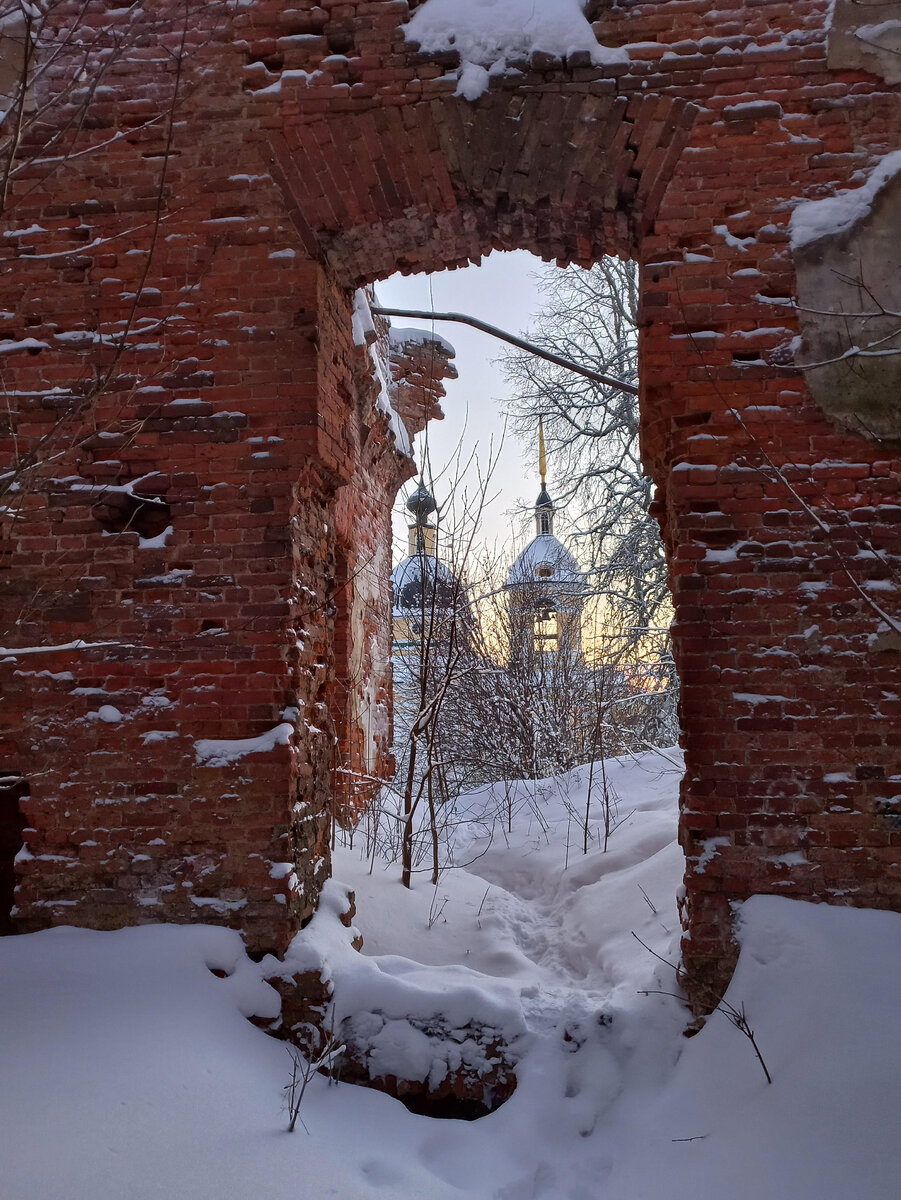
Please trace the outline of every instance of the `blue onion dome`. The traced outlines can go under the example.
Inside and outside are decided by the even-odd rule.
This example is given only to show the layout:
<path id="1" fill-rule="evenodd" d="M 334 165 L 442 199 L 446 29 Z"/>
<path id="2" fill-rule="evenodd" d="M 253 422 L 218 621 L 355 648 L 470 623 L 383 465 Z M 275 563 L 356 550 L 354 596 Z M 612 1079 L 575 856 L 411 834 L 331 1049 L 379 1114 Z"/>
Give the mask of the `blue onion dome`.
<path id="1" fill-rule="evenodd" d="M 424 555 L 413 555 L 404 559 L 392 572 L 393 606 L 393 617 L 414 616 L 424 608 L 428 611 L 444 615 L 462 611 L 468 604 L 460 583 L 447 566 L 433 557 Z"/>
<path id="2" fill-rule="evenodd" d="M 417 488 L 407 500 L 406 506 L 415 519 L 416 524 L 423 525 L 427 523 L 427 517 L 437 510 L 437 504 L 434 497 L 421 481 Z"/>

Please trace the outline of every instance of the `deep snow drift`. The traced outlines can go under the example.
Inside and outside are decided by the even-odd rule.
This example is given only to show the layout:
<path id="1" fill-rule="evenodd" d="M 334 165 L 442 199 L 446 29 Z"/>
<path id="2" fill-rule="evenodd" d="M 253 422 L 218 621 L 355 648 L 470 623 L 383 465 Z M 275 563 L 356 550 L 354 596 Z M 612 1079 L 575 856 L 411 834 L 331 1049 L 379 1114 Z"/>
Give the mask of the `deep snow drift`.
<path id="1" fill-rule="evenodd" d="M 722 1015 L 714 1015 L 696 1038 L 683 1038 L 687 1015 L 676 997 L 638 994 L 644 989 L 675 990 L 672 974 L 639 945 L 632 930 L 663 956 L 673 956 L 678 937 L 674 898 L 682 865 L 674 839 L 678 770 L 657 755 L 611 766 L 622 820 L 604 854 L 598 847 L 599 810 L 589 810 L 590 853 L 582 854 L 586 774 L 473 794 L 452 839 L 456 861 L 470 863 L 444 873 L 436 890 L 419 874 L 412 893 L 399 887 L 397 867 L 361 858 L 365 837 L 336 855 L 336 875 L 355 889 L 366 954 L 353 960 L 330 932 L 328 904 L 298 942 L 297 954 L 310 953 L 316 937 L 334 957 L 336 986 L 364 1008 L 407 1001 L 411 1014 L 436 994 L 473 1009 L 520 1032 L 519 1089 L 496 1113 L 472 1123 L 421 1118 L 381 1094 L 315 1078 L 300 1110 L 306 1127 L 288 1135 L 281 1093 L 290 1071 L 287 1050 L 244 1019 L 275 1013 L 275 995 L 242 952 L 238 934 L 209 927 L 151 926 L 105 934 L 68 929 L 0 940 L 0 1153 L 3 1200 L 320 1200 L 476 1198 L 480 1200 L 579 1200 L 607 1196 L 622 1200 L 889 1200 L 897 1195 L 901 1153 L 896 1134 L 901 1088 L 901 1041 L 897 1036 L 901 916 L 755 897 L 741 910 L 741 959 L 727 999 L 745 1008 L 774 1081 L 768 1086 L 750 1045 Z"/>

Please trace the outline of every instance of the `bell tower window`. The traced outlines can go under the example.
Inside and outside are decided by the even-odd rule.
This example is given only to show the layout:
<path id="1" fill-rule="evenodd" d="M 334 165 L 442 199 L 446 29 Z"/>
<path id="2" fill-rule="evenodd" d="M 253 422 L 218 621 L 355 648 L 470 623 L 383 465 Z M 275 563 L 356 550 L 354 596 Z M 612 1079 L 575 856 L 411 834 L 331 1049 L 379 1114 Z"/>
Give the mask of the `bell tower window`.
<path id="1" fill-rule="evenodd" d="M 538 653 L 554 653 L 558 650 L 559 632 L 558 615 L 556 611 L 550 608 L 538 609 L 535 614 L 533 622 L 533 648 Z"/>

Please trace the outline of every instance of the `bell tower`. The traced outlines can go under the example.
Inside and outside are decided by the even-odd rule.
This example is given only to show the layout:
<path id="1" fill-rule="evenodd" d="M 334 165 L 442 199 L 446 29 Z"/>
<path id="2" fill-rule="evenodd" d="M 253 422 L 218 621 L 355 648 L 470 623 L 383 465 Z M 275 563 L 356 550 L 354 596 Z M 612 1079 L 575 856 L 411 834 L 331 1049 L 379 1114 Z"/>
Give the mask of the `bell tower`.
<path id="1" fill-rule="evenodd" d="M 584 575 L 575 558 L 554 534 L 555 505 L 548 490 L 543 420 L 539 417 L 539 463 L 540 489 L 534 510 L 536 534 L 512 565 L 505 586 L 510 615 L 511 635 L 511 660 L 523 663 L 533 662 L 536 668 L 543 670 L 563 661 L 580 660 L 582 655 L 581 620 L 586 590 Z"/>

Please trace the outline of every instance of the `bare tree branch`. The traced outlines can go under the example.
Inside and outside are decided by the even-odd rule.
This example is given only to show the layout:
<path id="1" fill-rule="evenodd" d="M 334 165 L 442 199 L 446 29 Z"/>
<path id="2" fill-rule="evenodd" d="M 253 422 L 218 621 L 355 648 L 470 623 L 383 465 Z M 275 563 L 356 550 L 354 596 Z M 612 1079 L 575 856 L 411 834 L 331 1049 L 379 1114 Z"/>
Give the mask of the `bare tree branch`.
<path id="1" fill-rule="evenodd" d="M 466 324 L 567 370 L 581 375 L 595 382 L 618 389 L 630 395 L 638 396 L 638 388 L 630 383 L 599 372 L 564 357 L 556 353 L 474 317 L 458 313 L 441 313 L 422 310 L 407 310 L 372 306 L 372 312 L 377 315 L 440 321 L 456 322 Z"/>

